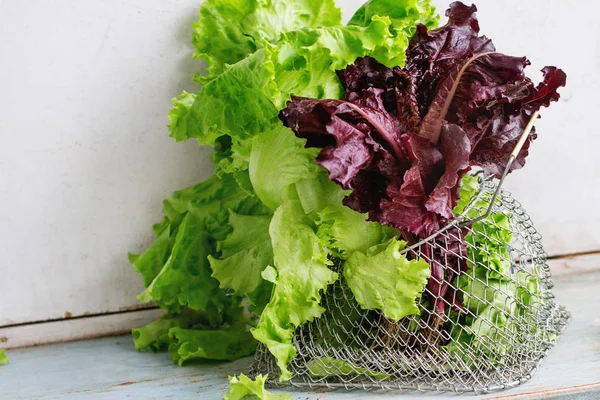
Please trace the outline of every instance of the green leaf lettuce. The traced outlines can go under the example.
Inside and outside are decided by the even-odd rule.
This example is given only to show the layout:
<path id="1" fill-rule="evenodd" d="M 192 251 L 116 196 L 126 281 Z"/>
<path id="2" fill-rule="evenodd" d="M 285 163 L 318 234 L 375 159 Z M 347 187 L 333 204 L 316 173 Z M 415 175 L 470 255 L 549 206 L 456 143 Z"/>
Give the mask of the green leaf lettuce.
<path id="1" fill-rule="evenodd" d="M 291 400 L 291 394 L 274 394 L 266 390 L 264 386 L 269 375 L 258 375 L 254 381 L 243 374 L 241 374 L 237 377 L 229 377 L 231 391 L 223 396 L 225 400 L 248 400 L 252 399 L 267 400 Z"/>
<path id="2" fill-rule="evenodd" d="M 165 228 L 159 237 L 159 242 L 166 242 L 165 247 L 172 245 L 170 249 L 161 249 L 159 253 L 162 257 L 150 256 L 145 253 L 140 256 L 133 256 L 134 264 L 144 277 L 148 285 L 145 291 L 139 296 L 142 301 L 154 300 L 158 305 L 170 312 L 178 312 L 183 304 L 195 310 L 206 311 L 212 307 L 222 310 L 233 302 L 233 298 L 219 288 L 219 282 L 213 278 L 208 256 L 216 252 L 215 240 L 223 240 L 230 231 L 228 222 L 230 209 L 241 214 L 257 215 L 268 215 L 269 211 L 264 208 L 258 199 L 241 188 L 232 176 L 225 176 L 221 178 L 213 177 L 200 184 L 176 193 L 173 197 L 165 202 L 165 213 L 171 222 L 170 228 Z M 151 255 L 157 252 L 154 243 L 149 249 Z M 159 265 L 168 252 L 168 257 L 162 266 Z M 168 233 L 169 239 L 164 238 Z"/>
<path id="3" fill-rule="evenodd" d="M 270 228 L 270 234 L 273 246 L 274 266 L 266 269 L 263 273 L 263 277 L 275 285 L 271 300 L 261 315 L 259 325 L 251 331 L 255 338 L 266 345 L 269 350 L 275 357 L 281 372 L 280 380 L 285 381 L 291 379 L 291 372 L 286 368 L 297 352 L 292 341 L 295 328 L 320 316 L 325 310 L 320 306 L 321 294 L 328 286 L 337 280 L 338 275 L 327 267 L 328 262 L 325 250 L 318 245 L 320 241 L 315 232 L 311 222 L 304 213 L 299 200 L 287 200 L 275 212 Z"/>
<path id="4" fill-rule="evenodd" d="M 271 283 L 262 279 L 261 273 L 269 265 L 273 264 L 273 255 L 269 227 L 271 216 L 249 216 L 241 215 L 231 212 L 229 222 L 233 230 L 226 239 L 218 243 L 219 259 L 209 255 L 209 261 L 213 272 L 212 276 L 218 280 L 222 289 L 232 289 L 236 294 L 249 297 L 254 306 L 261 310 L 269 299 L 272 288 Z"/>
<path id="5" fill-rule="evenodd" d="M 249 166 L 249 176 L 257 195 L 264 204 L 272 209 L 276 209 L 289 194 L 293 184 L 299 181 L 317 173 L 321 168 L 314 161 L 319 149 L 304 149 L 305 141 L 296 137 L 291 130 L 280 124 L 274 128 L 254 138 Z"/>
<path id="6" fill-rule="evenodd" d="M 536 315 L 539 308 L 543 302 L 540 289 L 540 284 L 536 271 L 525 272 L 513 267 L 509 247 L 512 240 L 512 232 L 510 224 L 510 215 L 500 212 L 492 212 L 489 216 L 472 225 L 472 231 L 464 238 L 470 245 L 468 249 L 470 269 L 456 279 L 455 285 L 459 290 L 463 306 L 468 310 L 468 315 L 461 317 L 459 326 L 452 330 L 453 341 L 445 346 L 451 355 L 461 359 L 470 368 L 495 366 L 506 361 L 505 355 L 520 346 L 528 347 L 527 342 L 519 343 L 520 338 L 539 333 L 519 331 L 524 327 L 536 330 L 532 317 Z M 479 195 L 480 184 L 476 176 L 465 175 L 461 183 L 461 198 L 454 211 L 455 215 L 464 214 L 468 218 L 475 218 L 488 210 L 489 198 L 484 198 Z"/>
<path id="7" fill-rule="evenodd" d="M 338 258 L 345 260 L 355 252 L 360 252 L 365 253 L 370 248 L 381 243 L 387 239 L 396 236 L 396 232 L 393 228 L 389 228 L 380 224 L 381 223 L 367 221 L 368 216 L 357 212 L 339 203 L 327 206 L 317 213 L 318 217 L 318 236 L 324 241 L 324 245 Z"/>
<path id="8" fill-rule="evenodd" d="M 133 329 L 132 332 L 134 339 L 134 344 L 137 350 L 148 350 L 153 352 L 168 348 L 172 341 L 169 337 L 169 331 L 173 328 L 190 328 L 196 325 L 207 324 L 207 320 L 203 314 L 189 310 L 185 310 L 180 314 L 166 314 L 144 327 Z"/>
<path id="9" fill-rule="evenodd" d="M 0 365 L 4 365 L 9 363 L 9 360 L 4 350 L 0 350 Z"/>
<path id="10" fill-rule="evenodd" d="M 364 253 L 358 251 L 353 253 L 344 264 L 344 276 L 358 303 L 363 309 L 380 309 L 387 318 L 397 321 L 408 315 L 416 315 L 420 312 L 417 303 L 430 275 L 429 265 L 423 260 L 408 260 L 401 252 L 407 243 L 396 239 L 392 239 L 386 243 L 371 247 Z"/>
<path id="11" fill-rule="evenodd" d="M 238 328 L 211 330 L 198 330 L 190 329 L 172 328 L 169 332 L 169 337 L 175 341 L 170 345 L 169 350 L 174 361 L 180 365 L 189 360 L 200 359 L 219 360 L 232 361 L 253 354 L 256 349 L 257 343 L 249 332 L 242 328 Z"/>
<path id="12" fill-rule="evenodd" d="M 209 76 L 200 77 L 200 82 L 205 82 L 223 72 L 227 64 L 235 64 L 269 43 L 277 41 L 283 32 L 308 27 L 332 26 L 339 25 L 341 21 L 341 12 L 335 5 L 334 0 L 290 0 L 282 1 L 260 0 L 205 0 L 201 6 L 199 19 L 193 26 L 193 43 L 196 49 L 194 56 L 205 60 L 208 64 Z"/>

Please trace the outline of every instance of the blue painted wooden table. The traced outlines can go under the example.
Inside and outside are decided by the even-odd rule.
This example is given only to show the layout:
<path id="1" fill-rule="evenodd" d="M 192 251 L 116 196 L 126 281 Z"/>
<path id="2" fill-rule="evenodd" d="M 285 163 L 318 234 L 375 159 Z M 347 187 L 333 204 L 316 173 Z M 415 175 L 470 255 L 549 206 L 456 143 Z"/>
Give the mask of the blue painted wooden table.
<path id="1" fill-rule="evenodd" d="M 10 364 L 0 367 L 0 399 L 58 399 L 62 400 L 139 399 L 219 399 L 227 389 L 227 376 L 247 371 L 252 359 L 246 359 L 231 363 L 203 363 L 179 367 L 172 364 L 167 353 L 158 354 L 138 353 L 134 348 L 130 337 L 125 336 L 8 351 Z M 530 381 L 514 389 L 478 397 L 484 399 L 600 399 L 600 272 L 577 276 L 566 276 L 556 281 L 555 292 L 559 301 L 573 312 L 573 320 L 555 349 Z M 435 398 L 439 400 L 456 399 L 456 394 L 343 391 L 326 391 L 312 392 L 292 390 L 294 400 L 405 399 Z"/>

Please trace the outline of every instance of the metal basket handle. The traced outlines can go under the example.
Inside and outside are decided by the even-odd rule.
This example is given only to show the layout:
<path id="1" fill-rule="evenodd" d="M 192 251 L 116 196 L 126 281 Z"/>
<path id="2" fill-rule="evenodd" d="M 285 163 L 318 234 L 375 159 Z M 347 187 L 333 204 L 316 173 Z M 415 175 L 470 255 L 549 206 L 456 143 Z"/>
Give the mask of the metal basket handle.
<path id="1" fill-rule="evenodd" d="M 459 228 L 471 225 L 488 217 L 491 213 L 496 199 L 499 194 L 504 181 L 509 172 L 512 165 L 518 156 L 530 133 L 533 128 L 535 122 L 539 115 L 539 111 L 535 111 L 532 115 L 519 140 L 515 147 L 511 153 L 503 173 L 497 185 L 487 210 L 484 214 L 472 219 L 465 221 L 458 225 Z"/>
<path id="2" fill-rule="evenodd" d="M 498 183 L 487 210 L 484 214 L 472 219 L 463 222 L 459 224 L 455 223 L 450 223 L 438 231 L 427 237 L 409 246 L 403 250 L 403 253 L 410 252 L 423 244 L 428 242 L 441 233 L 446 231 L 451 228 L 461 228 L 471 225 L 488 217 L 491 213 L 496 199 L 500 192 L 503 183 L 510 170 L 511 166 L 518 156 L 534 125 L 535 121 L 539 117 L 539 112 L 535 111 L 532 115 L 519 140 L 515 147 L 511 153 L 503 174 Z"/>

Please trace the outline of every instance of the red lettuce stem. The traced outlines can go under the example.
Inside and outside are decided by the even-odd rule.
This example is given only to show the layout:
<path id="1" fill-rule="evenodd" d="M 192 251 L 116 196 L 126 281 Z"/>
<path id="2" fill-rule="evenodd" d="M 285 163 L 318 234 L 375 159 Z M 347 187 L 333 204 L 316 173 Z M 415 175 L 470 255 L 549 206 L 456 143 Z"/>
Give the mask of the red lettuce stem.
<path id="1" fill-rule="evenodd" d="M 453 99 L 459 85 L 460 81 L 468 67 L 474 62 L 480 58 L 492 54 L 496 54 L 499 52 L 487 52 L 474 55 L 464 63 L 457 67 L 456 72 L 452 73 L 441 82 L 436 96 L 432 102 L 429 111 L 421 123 L 421 127 L 418 135 L 427 139 L 434 144 L 437 144 L 440 136 L 442 126 L 442 122 L 445 118 Z M 449 90 L 446 86 L 452 82 L 452 86 Z"/>

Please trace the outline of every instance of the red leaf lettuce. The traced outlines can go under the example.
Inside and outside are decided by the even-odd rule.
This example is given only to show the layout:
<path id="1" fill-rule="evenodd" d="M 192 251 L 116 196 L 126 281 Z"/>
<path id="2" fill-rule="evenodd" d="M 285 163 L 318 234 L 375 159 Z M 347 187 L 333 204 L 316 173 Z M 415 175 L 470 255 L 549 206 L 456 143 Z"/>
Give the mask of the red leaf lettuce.
<path id="1" fill-rule="evenodd" d="M 453 216 L 452 211 L 459 199 L 459 182 L 471 166 L 481 166 L 487 174 L 500 176 L 525 126 L 535 111 L 559 99 L 557 88 L 566 84 L 566 76 L 562 70 L 552 67 L 543 68 L 544 80 L 536 87 L 523 71 L 529 62 L 526 58 L 512 57 L 497 53 L 490 39 L 478 35 L 479 26 L 474 14 L 476 7 L 454 2 L 446 13 L 449 19 L 445 26 L 431 31 L 421 24 L 407 49 L 406 66 L 391 69 L 368 57 L 361 58 L 337 74 L 346 92 L 344 100 L 322 100 L 294 97 L 280 114 L 282 121 L 300 137 L 307 139 L 307 147 L 323 148 L 316 161 L 328 170 L 330 179 L 353 192 L 345 200 L 346 205 L 359 212 L 368 212 L 371 219 L 393 226 L 408 234 L 423 238 L 437 231 Z M 518 158 L 513 164 L 513 169 L 523 167 L 530 143 L 537 135 L 532 132 Z"/>

